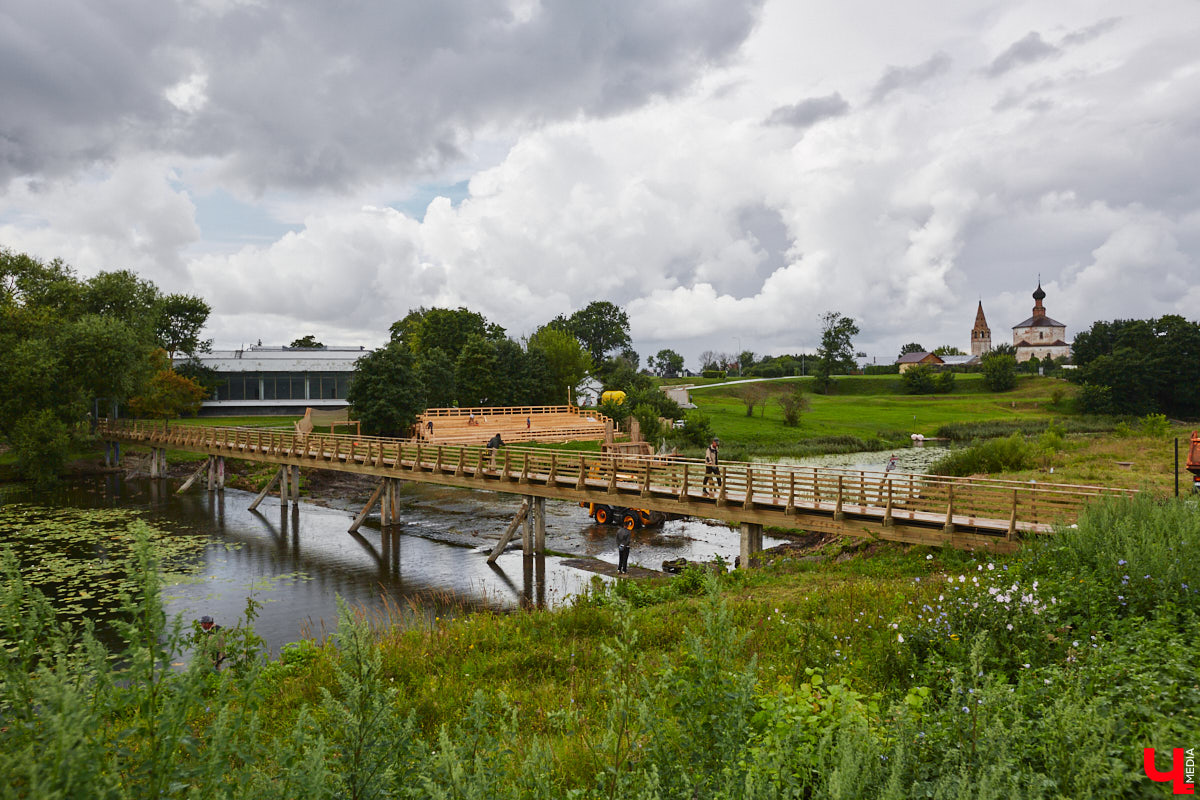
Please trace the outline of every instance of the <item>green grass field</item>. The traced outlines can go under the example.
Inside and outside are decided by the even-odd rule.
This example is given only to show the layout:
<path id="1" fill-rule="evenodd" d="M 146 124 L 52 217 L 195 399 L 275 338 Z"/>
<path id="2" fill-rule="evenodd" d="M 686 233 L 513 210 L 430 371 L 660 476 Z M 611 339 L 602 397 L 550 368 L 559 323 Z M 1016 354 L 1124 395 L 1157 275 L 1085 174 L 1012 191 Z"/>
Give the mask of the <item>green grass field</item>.
<path id="1" fill-rule="evenodd" d="M 724 446 L 762 455 L 774 448 L 784 455 L 806 441 L 854 436 L 872 448 L 884 449 L 906 442 L 914 432 L 933 438 L 941 426 L 954 423 L 970 423 L 997 420 L 1049 420 L 1061 415 L 1060 405 L 1071 387 L 1055 379 L 1029 377 L 1020 381 L 1017 388 L 1006 393 L 987 392 L 979 375 L 958 375 L 953 393 L 941 395 L 903 395 L 899 379 L 894 376 L 853 376 L 837 379 L 834 393 L 827 395 L 811 394 L 812 379 L 729 385 L 693 390 L 691 399 L 708 418 Z M 777 398 L 792 391 L 799 380 L 811 407 L 802 414 L 800 427 L 785 427 Z M 745 393 L 762 391 L 768 399 L 755 407 L 752 417 L 746 415 Z M 1054 403 L 1055 391 L 1062 396 L 1059 404 Z"/>

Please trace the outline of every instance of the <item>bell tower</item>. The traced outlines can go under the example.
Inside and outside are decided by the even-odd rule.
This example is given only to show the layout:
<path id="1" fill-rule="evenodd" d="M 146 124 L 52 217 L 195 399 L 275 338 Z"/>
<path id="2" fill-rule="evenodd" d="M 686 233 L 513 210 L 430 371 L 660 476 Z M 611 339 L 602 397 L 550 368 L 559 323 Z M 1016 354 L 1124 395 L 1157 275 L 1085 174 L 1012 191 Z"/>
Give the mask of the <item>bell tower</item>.
<path id="1" fill-rule="evenodd" d="M 971 335 L 971 356 L 981 357 L 992 349 L 991 335 L 980 300 L 974 325 Z"/>

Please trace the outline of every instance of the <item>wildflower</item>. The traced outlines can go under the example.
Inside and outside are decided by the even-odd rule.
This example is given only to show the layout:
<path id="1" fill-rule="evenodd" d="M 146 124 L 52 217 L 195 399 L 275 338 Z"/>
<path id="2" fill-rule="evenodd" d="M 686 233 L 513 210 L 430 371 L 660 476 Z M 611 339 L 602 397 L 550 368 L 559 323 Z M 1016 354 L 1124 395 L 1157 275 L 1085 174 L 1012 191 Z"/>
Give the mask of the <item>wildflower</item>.
<path id="1" fill-rule="evenodd" d="M 970 710 L 968 706 L 964 706 L 961 710 L 965 713 L 969 713 Z"/>
<path id="2" fill-rule="evenodd" d="M 964 583 L 965 581 L 965 576 L 961 574 L 958 578 L 958 582 L 960 583 Z"/>
<path id="3" fill-rule="evenodd" d="M 903 643 L 905 641 L 903 636 L 902 634 L 898 634 L 898 641 L 899 643 Z"/>
<path id="4" fill-rule="evenodd" d="M 994 571 L 995 567 L 994 563 L 989 563 L 986 568 L 990 571 Z"/>
<path id="5" fill-rule="evenodd" d="M 926 560 L 932 560 L 933 556 L 932 554 L 929 554 L 926 556 Z"/>
<path id="6" fill-rule="evenodd" d="M 1013 626 L 1010 622 L 1006 627 L 1009 631 L 1013 630 Z"/>
<path id="7" fill-rule="evenodd" d="M 1128 563 L 1125 559 L 1121 559 L 1117 562 L 1119 566 L 1123 566 L 1127 564 Z"/>

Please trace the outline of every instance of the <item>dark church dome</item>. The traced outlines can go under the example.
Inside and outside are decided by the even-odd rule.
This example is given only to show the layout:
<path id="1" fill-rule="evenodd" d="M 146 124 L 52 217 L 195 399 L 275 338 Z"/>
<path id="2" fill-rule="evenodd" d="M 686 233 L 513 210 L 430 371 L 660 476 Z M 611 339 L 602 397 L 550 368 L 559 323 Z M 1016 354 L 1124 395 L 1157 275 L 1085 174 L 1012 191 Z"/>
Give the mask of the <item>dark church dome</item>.
<path id="1" fill-rule="evenodd" d="M 1037 288 L 1032 296 L 1035 301 L 1041 301 L 1045 298 L 1046 294 L 1040 285 L 1040 280 Z"/>

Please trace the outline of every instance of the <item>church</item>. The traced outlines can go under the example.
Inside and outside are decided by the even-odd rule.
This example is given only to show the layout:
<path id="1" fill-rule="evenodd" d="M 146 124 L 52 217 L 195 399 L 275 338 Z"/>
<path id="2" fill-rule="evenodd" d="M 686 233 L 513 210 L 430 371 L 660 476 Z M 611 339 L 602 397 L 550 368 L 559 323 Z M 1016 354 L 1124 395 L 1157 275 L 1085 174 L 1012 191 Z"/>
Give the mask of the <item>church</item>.
<path id="1" fill-rule="evenodd" d="M 1043 303 L 1046 294 L 1040 285 L 1040 279 L 1038 285 L 1032 296 L 1035 301 L 1031 317 L 1013 327 L 1013 343 L 1016 350 L 1016 359 L 1018 363 L 1027 361 L 1034 357 L 1042 361 L 1053 358 L 1066 357 L 1071 356 L 1071 346 L 1065 339 L 1066 325 L 1047 316 Z"/>

